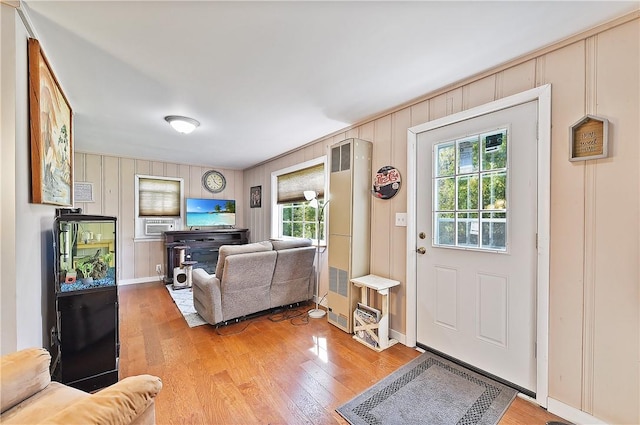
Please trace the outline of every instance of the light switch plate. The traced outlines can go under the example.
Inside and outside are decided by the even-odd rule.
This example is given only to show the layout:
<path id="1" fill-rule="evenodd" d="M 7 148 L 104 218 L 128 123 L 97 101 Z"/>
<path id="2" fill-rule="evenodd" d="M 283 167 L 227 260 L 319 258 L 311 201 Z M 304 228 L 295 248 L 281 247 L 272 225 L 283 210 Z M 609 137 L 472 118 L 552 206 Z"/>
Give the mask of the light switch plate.
<path id="1" fill-rule="evenodd" d="M 407 225 L 407 213 L 396 213 L 395 218 L 395 225 L 401 227 L 406 227 Z"/>

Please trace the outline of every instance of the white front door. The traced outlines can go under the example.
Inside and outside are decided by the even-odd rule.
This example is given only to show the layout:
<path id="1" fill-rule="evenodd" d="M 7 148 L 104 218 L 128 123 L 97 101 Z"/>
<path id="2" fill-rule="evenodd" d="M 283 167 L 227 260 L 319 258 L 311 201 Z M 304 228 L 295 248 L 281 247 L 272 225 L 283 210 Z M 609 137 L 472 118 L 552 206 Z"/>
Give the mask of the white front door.
<path id="1" fill-rule="evenodd" d="M 417 288 L 417 342 L 513 383 L 532 393 L 536 393 L 536 330 L 537 134 L 537 100 L 416 134 L 416 238 L 419 251 L 416 262 Z"/>

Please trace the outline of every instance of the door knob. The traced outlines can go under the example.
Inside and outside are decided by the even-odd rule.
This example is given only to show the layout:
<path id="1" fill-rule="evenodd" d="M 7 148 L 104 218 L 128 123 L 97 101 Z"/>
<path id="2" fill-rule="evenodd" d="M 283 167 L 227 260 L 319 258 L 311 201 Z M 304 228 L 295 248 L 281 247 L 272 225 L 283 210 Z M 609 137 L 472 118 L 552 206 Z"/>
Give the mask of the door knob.
<path id="1" fill-rule="evenodd" d="M 426 249 L 424 247 L 420 247 L 416 249 L 416 252 L 420 254 L 424 254 L 426 253 Z"/>

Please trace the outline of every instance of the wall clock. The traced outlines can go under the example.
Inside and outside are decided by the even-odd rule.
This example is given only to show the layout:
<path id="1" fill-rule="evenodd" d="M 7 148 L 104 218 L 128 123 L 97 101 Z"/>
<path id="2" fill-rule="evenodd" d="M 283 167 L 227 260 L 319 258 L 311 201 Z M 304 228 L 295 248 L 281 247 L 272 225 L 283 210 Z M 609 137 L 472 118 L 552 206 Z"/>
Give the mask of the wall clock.
<path id="1" fill-rule="evenodd" d="M 213 193 L 218 193 L 224 190 L 226 186 L 226 180 L 222 173 L 218 171 L 214 170 L 209 170 L 203 175 L 202 179 L 202 183 L 205 189 Z"/>

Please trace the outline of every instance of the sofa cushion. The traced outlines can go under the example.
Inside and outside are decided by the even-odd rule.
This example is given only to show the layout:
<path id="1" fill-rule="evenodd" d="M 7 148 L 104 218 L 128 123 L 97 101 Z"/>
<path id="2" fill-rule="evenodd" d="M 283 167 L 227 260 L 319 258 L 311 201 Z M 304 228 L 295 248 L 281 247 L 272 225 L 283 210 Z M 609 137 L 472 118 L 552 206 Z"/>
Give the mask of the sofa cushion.
<path id="1" fill-rule="evenodd" d="M 51 357 L 48 351 L 42 348 L 29 348 L 2 356 L 0 367 L 0 387 L 1 411 L 3 412 L 8 409 L 44 389 L 50 382 L 49 366 Z"/>
<path id="2" fill-rule="evenodd" d="M 2 414 L 0 421 L 3 425 L 16 424 L 39 424 L 50 418 L 54 414 L 63 408 L 79 400 L 89 397 L 88 393 L 57 382 L 51 382 L 46 388 L 20 403 Z"/>
<path id="3" fill-rule="evenodd" d="M 278 307 L 284 305 L 291 304 L 308 300 L 313 297 L 313 283 L 312 274 L 314 270 L 314 263 L 316 252 L 316 248 L 312 246 L 307 246 L 276 251 L 278 254 L 271 287 L 270 296 L 271 307 Z"/>
<path id="4" fill-rule="evenodd" d="M 224 245 L 220 247 L 215 276 L 221 280 L 223 275 L 225 260 L 227 256 L 255 252 L 271 251 L 273 248 L 270 240 L 261 242 L 239 245 Z"/>
<path id="5" fill-rule="evenodd" d="M 295 238 L 293 239 L 272 240 L 271 242 L 274 250 L 279 250 L 296 248 L 303 247 L 311 246 L 312 244 L 311 239 L 303 238 Z"/>
<path id="6" fill-rule="evenodd" d="M 160 378 L 150 375 L 139 375 L 126 378 L 100 391 L 69 405 L 55 414 L 50 413 L 50 417 L 42 424 L 82 424 L 121 425 L 129 424 L 138 416 L 144 412 L 154 399 L 162 387 Z"/>

